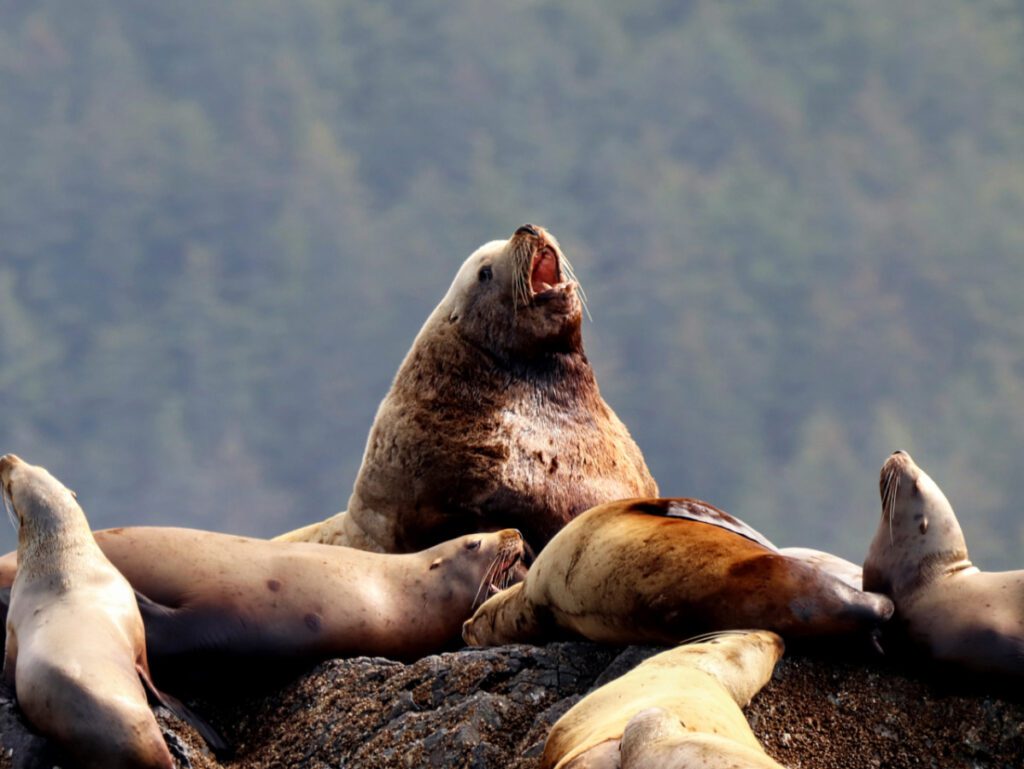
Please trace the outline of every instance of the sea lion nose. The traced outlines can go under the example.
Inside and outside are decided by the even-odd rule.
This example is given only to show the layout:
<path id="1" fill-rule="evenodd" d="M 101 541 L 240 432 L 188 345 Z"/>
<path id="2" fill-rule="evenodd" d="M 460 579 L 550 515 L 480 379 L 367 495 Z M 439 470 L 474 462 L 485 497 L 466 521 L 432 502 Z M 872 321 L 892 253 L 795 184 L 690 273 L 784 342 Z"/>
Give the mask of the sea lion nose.
<path id="1" fill-rule="evenodd" d="M 908 453 L 907 452 L 901 449 L 899 449 L 893 452 L 894 457 L 896 455 L 905 455 Z"/>
<path id="2" fill-rule="evenodd" d="M 540 234 L 537 229 L 534 225 L 530 224 L 524 224 L 515 231 L 515 235 L 526 234 L 536 237 Z"/>

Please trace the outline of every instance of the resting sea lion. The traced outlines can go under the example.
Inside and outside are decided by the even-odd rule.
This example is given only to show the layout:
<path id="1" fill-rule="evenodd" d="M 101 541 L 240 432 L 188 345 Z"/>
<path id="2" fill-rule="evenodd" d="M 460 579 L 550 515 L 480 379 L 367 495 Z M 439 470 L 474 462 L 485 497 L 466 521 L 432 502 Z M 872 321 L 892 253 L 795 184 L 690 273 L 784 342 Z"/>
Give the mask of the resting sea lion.
<path id="1" fill-rule="evenodd" d="M 150 656 L 156 659 L 195 653 L 314 658 L 363 655 L 410 659 L 441 651 L 458 641 L 461 625 L 483 599 L 511 583 L 523 552 L 523 538 L 514 530 L 465 536 L 413 554 L 389 555 L 309 543 L 283 543 L 188 529 L 157 527 L 132 527 L 95 532 L 99 547 L 145 599 L 141 604 Z M 11 554 L 0 559 L 0 588 L 8 582 L 18 565 Z"/>
<path id="2" fill-rule="evenodd" d="M 12 586 L 6 626 L 5 681 L 14 688 L 18 705 L 33 726 L 59 744 L 84 767 L 158 767 L 166 769 L 176 766 L 147 701 L 147 693 L 194 724 L 218 749 L 225 745 L 183 706 L 155 689 L 149 674 L 143 625 L 132 588 L 95 544 L 84 515 L 72 493 L 43 468 L 30 465 L 11 453 L 0 458 L 0 480 L 4 503 L 18 529 L 18 553 L 22 566 Z"/>
<path id="3" fill-rule="evenodd" d="M 1001 572 L 982 572 L 969 561 L 966 543 L 953 509 L 938 485 L 903 451 L 896 451 L 883 465 L 880 472 L 881 520 L 864 563 L 864 588 L 890 594 L 896 606 L 894 621 L 885 634 L 926 652 L 929 658 L 978 672 L 1024 675 L 1024 570 Z"/>
<path id="4" fill-rule="evenodd" d="M 858 591 L 825 571 L 782 554 L 752 528 L 707 503 L 689 499 L 633 499 L 604 504 L 582 514 L 560 531 L 537 557 L 523 582 L 487 600 L 465 625 L 463 635 L 467 643 L 483 645 L 539 641 L 571 633 L 596 641 L 620 644 L 678 642 L 699 632 L 747 627 L 767 628 L 789 638 L 871 632 L 892 614 L 892 602 L 884 596 Z"/>
<path id="5" fill-rule="evenodd" d="M 464 533 L 514 527 L 522 531 L 528 543 L 537 551 L 573 516 L 599 503 L 627 497 L 657 494 L 657 487 L 626 428 L 602 398 L 582 345 L 580 292 L 556 239 L 541 228 L 524 224 L 510 239 L 486 243 L 465 261 L 444 298 L 420 330 L 376 416 L 346 513 L 283 535 L 277 539 L 340 544 L 384 552 L 410 552 Z"/>
<path id="6" fill-rule="evenodd" d="M 735 631 L 715 634 L 704 642 L 685 644 L 653 656 L 629 672 L 586 695 L 554 724 L 546 741 L 540 765 L 541 769 L 616 769 L 620 766 L 619 742 L 634 716 L 653 707 L 665 711 L 697 750 L 710 747 L 717 750 L 705 764 L 693 764 L 708 769 L 779 768 L 764 752 L 741 710 L 768 681 L 785 648 L 781 638 L 769 631 Z M 635 755 L 641 752 L 643 731 L 622 744 L 622 765 L 654 769 L 661 765 L 636 762 Z M 749 763 L 735 763 L 744 758 Z"/>
<path id="7" fill-rule="evenodd" d="M 685 729 L 677 718 L 662 708 L 652 708 L 640 712 L 626 725 L 621 741 L 620 755 L 622 769 L 784 769 L 781 765 L 765 753 L 763 748 L 755 749 L 729 738 L 716 734 L 695 734 Z"/>

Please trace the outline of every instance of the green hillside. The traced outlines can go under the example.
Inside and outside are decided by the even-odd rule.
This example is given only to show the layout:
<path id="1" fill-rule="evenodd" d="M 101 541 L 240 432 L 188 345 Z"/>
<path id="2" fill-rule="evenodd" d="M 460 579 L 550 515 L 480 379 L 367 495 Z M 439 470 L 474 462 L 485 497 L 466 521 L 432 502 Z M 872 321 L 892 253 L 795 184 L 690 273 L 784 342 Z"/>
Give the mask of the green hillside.
<path id="1" fill-rule="evenodd" d="M 990 569 L 1024 564 L 1024 158 L 1024 5 L 1010 0 L 812 0 L 481 3 L 230 0 L 142 3 L 125 0 L 40 0 L 0 4 L 0 447 L 47 466 L 77 492 L 94 526 L 162 522 L 268 535 L 332 514 L 346 504 L 374 410 L 418 328 L 470 251 L 530 220 L 557 234 L 588 292 L 593 319 L 583 334 L 604 395 L 632 430 L 665 494 L 704 497 L 748 521 L 781 544 L 817 546 L 860 561 L 879 517 L 877 470 L 892 449 L 907 448 L 945 490 L 959 513 L 975 560 Z"/>

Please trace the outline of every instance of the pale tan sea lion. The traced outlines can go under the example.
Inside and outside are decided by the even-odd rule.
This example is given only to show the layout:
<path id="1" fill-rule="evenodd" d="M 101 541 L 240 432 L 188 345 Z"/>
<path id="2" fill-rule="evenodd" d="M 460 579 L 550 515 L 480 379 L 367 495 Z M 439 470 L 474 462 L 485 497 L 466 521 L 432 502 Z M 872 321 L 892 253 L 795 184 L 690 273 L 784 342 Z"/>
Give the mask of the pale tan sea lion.
<path id="1" fill-rule="evenodd" d="M 626 674 L 591 692 L 564 714 L 553 726 L 546 741 L 540 765 L 541 769 L 614 769 L 619 766 L 619 742 L 627 725 L 636 714 L 650 708 L 661 708 L 684 725 L 684 729 L 695 738 L 705 735 L 714 735 L 744 750 L 744 754 L 760 754 L 769 762 L 741 710 L 767 682 L 784 650 L 782 639 L 769 631 L 734 631 L 714 635 L 704 642 L 685 644 L 653 656 Z M 728 763 L 708 765 L 716 769 L 727 769 Z M 754 766 L 775 767 L 774 762 Z"/>
<path id="2" fill-rule="evenodd" d="M 72 493 L 43 468 L 30 465 L 10 453 L 0 458 L 0 481 L 5 504 L 19 531 L 18 555 L 23 565 L 12 585 L 6 628 L 4 680 L 14 688 L 18 705 L 32 726 L 62 746 L 83 767 L 169 768 L 175 765 L 148 703 L 147 692 L 191 722 L 210 740 L 212 733 L 178 703 L 157 691 L 150 680 L 143 625 L 132 588 L 96 545 L 84 515 Z M 217 748 L 224 745 L 214 738 Z"/>
<path id="3" fill-rule="evenodd" d="M 616 644 L 678 642 L 700 632 L 747 627 L 770 629 L 788 638 L 869 633 L 892 614 L 892 602 L 885 596 L 857 591 L 825 571 L 781 554 L 749 526 L 707 503 L 689 499 L 635 499 L 603 504 L 581 515 L 559 532 L 539 555 L 522 582 L 486 601 L 466 624 L 462 635 L 468 643 L 480 645 L 532 642 L 573 635 Z"/>
<path id="4" fill-rule="evenodd" d="M 366 655 L 411 659 L 458 645 L 462 623 L 487 596 L 510 584 L 523 552 L 523 540 L 515 529 L 461 537 L 413 554 L 389 555 L 309 543 L 283 543 L 188 529 L 156 527 L 130 527 L 95 532 L 97 544 L 137 591 L 150 600 L 142 602 L 149 652 L 154 659 L 195 653 L 314 658 Z M 0 587 L 7 583 L 18 566 L 11 554 L 0 559 Z"/>
<path id="5" fill-rule="evenodd" d="M 891 628 L 886 630 L 887 640 L 894 635 L 897 642 L 908 642 L 917 651 L 924 650 L 929 658 L 968 670 L 1018 676 L 1024 674 L 1024 570 L 1001 572 L 982 572 L 969 561 L 966 543 L 952 506 L 936 483 L 915 464 L 908 452 L 896 451 L 883 465 L 880 472 L 881 520 L 864 563 L 864 588 L 890 594 L 897 608 Z"/>
<path id="6" fill-rule="evenodd" d="M 755 749 L 724 736 L 716 734 L 695 734 L 686 730 L 677 718 L 662 708 L 650 708 L 639 713 L 626 725 L 620 745 L 621 769 L 784 769 L 781 765 L 765 753 L 763 749 Z"/>
<path id="7" fill-rule="evenodd" d="M 573 516 L 601 502 L 657 493 L 657 487 L 627 429 L 602 398 L 581 341 L 582 306 L 578 286 L 555 238 L 538 226 L 524 225 L 509 239 L 487 242 L 465 261 L 447 293 L 420 330 L 376 416 L 346 513 L 277 537 L 284 540 L 324 542 L 387 552 L 411 552 L 464 533 L 513 527 L 522 531 L 528 543 L 537 551 Z"/>

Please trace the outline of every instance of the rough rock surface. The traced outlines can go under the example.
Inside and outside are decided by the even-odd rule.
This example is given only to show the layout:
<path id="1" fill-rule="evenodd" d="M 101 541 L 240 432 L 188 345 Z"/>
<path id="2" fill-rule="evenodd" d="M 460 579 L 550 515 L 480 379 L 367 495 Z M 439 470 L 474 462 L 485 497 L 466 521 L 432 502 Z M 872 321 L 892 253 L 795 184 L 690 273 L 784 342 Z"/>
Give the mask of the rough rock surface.
<path id="1" fill-rule="evenodd" d="M 544 647 L 512 646 L 432 656 L 408 665 L 382 659 L 360 658 L 327 662 L 280 685 L 249 691 L 213 683 L 192 703 L 237 746 L 234 758 L 215 760 L 190 729 L 161 709 L 157 715 L 183 767 L 249 769 L 277 767 L 506 767 L 535 769 L 549 726 L 587 691 L 621 674 L 659 649 L 640 647 L 622 649 L 583 643 L 557 643 Z M 772 680 L 746 711 L 755 731 L 773 757 L 792 769 L 932 767 L 983 769 L 1016 769 L 1024 765 L 1024 703 L 946 687 L 940 681 L 907 676 L 883 662 L 791 656 L 781 661 Z M 10 699 L 0 701 L 0 767 L 70 767 L 46 742 L 28 730 Z"/>

